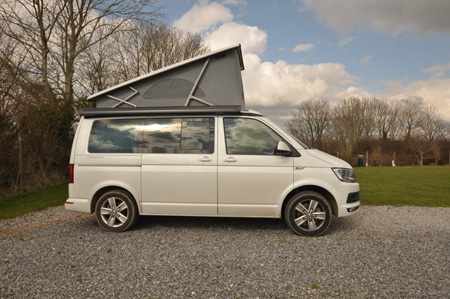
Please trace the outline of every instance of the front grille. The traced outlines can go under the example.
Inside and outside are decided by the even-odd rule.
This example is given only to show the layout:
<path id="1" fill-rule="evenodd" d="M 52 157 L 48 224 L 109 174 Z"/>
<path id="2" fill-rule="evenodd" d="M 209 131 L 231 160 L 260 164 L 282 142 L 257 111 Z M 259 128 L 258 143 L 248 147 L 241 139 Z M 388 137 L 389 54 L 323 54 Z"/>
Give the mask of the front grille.
<path id="1" fill-rule="evenodd" d="M 356 202 L 360 200 L 360 192 L 356 192 L 352 193 L 349 193 L 347 199 L 347 203 L 352 203 Z"/>

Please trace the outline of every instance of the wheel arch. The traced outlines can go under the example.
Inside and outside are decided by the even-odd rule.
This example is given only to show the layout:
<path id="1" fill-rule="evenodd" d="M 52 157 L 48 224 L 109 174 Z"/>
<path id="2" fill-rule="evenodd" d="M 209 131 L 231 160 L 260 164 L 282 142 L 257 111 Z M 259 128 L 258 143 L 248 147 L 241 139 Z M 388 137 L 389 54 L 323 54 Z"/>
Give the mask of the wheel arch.
<path id="1" fill-rule="evenodd" d="M 306 186 L 301 186 L 294 189 L 286 196 L 283 202 L 281 212 L 281 216 L 284 220 L 284 215 L 286 206 L 290 199 L 291 198 L 295 195 L 301 192 L 308 191 L 312 191 L 317 193 L 320 194 L 325 197 L 330 204 L 330 205 L 332 209 L 332 214 L 337 217 L 338 215 L 338 208 L 337 203 L 333 195 L 327 190 L 321 187 L 313 185 L 304 185 Z"/>
<path id="2" fill-rule="evenodd" d="M 129 194 L 131 198 L 134 202 L 137 208 L 137 209 L 139 213 L 139 206 L 134 195 L 128 190 L 122 187 L 118 186 L 108 186 L 100 189 L 96 192 L 92 198 L 90 208 L 90 212 L 93 213 L 95 212 L 95 207 L 99 199 L 103 194 L 112 190 L 117 190 L 125 192 Z"/>

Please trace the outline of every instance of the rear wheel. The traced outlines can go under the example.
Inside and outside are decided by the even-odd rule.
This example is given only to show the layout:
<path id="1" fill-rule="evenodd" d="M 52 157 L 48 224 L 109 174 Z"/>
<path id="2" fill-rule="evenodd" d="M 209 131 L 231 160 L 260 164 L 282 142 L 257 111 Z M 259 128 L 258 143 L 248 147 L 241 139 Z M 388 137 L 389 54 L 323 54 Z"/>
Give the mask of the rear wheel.
<path id="1" fill-rule="evenodd" d="M 297 194 L 290 199 L 285 210 L 285 220 L 287 224 L 292 230 L 295 233 L 299 235 L 310 236 L 318 236 L 326 232 L 330 225 L 332 216 L 331 206 L 327 200 L 321 195 L 319 193 L 306 191 L 308 192 L 302 192 Z"/>
<path id="2" fill-rule="evenodd" d="M 96 205 L 95 212 L 97 221 L 102 228 L 108 231 L 121 232 L 129 229 L 136 224 L 139 215 L 135 202 L 129 193 L 121 190 L 113 190 L 105 193 L 100 197 Z"/>

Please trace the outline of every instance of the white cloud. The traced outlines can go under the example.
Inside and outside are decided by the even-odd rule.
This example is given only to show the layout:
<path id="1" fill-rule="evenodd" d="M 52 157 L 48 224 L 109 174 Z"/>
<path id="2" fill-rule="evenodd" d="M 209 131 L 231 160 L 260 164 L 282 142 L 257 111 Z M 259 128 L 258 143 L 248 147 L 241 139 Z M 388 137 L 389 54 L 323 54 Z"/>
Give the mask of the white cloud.
<path id="1" fill-rule="evenodd" d="M 384 96 L 399 100 L 411 98 L 422 98 L 425 104 L 436 108 L 441 116 L 448 121 L 450 121 L 450 79 L 432 77 L 431 79 L 416 81 L 406 84 L 401 82 L 391 81 L 385 83 L 388 89 L 388 90 Z"/>
<path id="2" fill-rule="evenodd" d="M 365 56 L 360 59 L 360 64 L 363 66 L 367 65 L 373 57 L 374 56 Z"/>
<path id="3" fill-rule="evenodd" d="M 331 63 L 325 63 L 314 65 L 295 65 L 280 61 L 276 63 L 266 62 L 262 62 L 258 56 L 250 53 L 244 56 L 245 65 L 246 69 L 243 73 L 243 78 L 246 101 L 247 105 L 257 107 L 268 107 L 279 106 L 292 107 L 304 100 L 320 97 L 325 98 L 329 97 L 334 98 L 338 95 L 341 96 L 349 96 L 352 94 L 346 91 L 346 86 L 354 84 L 355 78 L 348 74 L 345 70 L 345 66 L 341 64 Z"/>
<path id="4" fill-rule="evenodd" d="M 354 39 L 354 37 L 350 36 L 351 37 L 346 37 L 341 40 L 338 45 L 341 47 L 353 41 Z"/>
<path id="5" fill-rule="evenodd" d="M 211 29 L 213 27 L 221 23 L 233 21 L 233 15 L 230 10 L 230 9 L 221 4 L 214 2 L 209 3 L 208 1 L 199 1 L 199 3 L 195 5 L 179 19 L 172 24 L 177 28 L 184 31 L 190 31 L 196 33 Z"/>
<path id="6" fill-rule="evenodd" d="M 222 25 L 216 30 L 204 34 L 205 42 L 209 44 L 212 50 L 223 48 L 234 44 L 241 43 L 243 53 L 254 53 L 258 55 L 262 55 L 266 49 L 267 35 L 264 31 L 255 26 L 249 26 L 230 22 Z"/>
<path id="7" fill-rule="evenodd" d="M 301 6 L 297 8 L 297 11 L 301 13 L 307 11 L 308 9 L 308 7 L 302 6 Z"/>
<path id="8" fill-rule="evenodd" d="M 185 30 L 194 28 L 202 35 L 213 51 L 240 42 L 242 46 L 245 69 L 242 73 L 247 108 L 258 109 L 282 125 L 296 104 L 311 98 L 324 98 L 334 101 L 350 97 L 369 97 L 374 96 L 362 88 L 356 86 L 357 78 L 347 73 L 343 64 L 335 63 L 324 63 L 312 65 L 300 64 L 289 64 L 284 61 L 274 63 L 261 61 L 261 57 L 266 48 L 267 38 L 266 32 L 257 27 L 233 22 L 233 16 L 225 4 L 246 5 L 240 1 L 228 0 L 222 3 L 201 1 L 174 23 L 184 25 L 180 28 Z M 365 26 L 377 31 L 395 34 L 404 30 L 411 30 L 418 35 L 430 32 L 449 32 L 438 28 L 446 28 L 440 14 L 436 15 L 437 20 L 425 27 L 425 21 L 428 17 L 427 3 L 415 0 L 407 1 L 412 7 L 404 12 L 409 15 L 423 7 L 425 18 L 416 22 L 414 26 L 406 27 L 404 20 L 408 18 L 403 15 L 397 15 L 397 20 L 389 14 L 379 19 L 377 15 L 389 8 L 397 12 L 391 2 L 403 7 L 407 0 L 378 0 L 379 8 L 368 9 L 374 2 L 355 0 L 304 0 L 305 5 L 315 8 L 320 21 L 343 34 L 360 26 Z M 386 81 L 387 92 L 376 96 L 398 99 L 423 97 L 425 104 L 435 106 L 447 120 L 450 120 L 450 79 L 445 79 L 445 73 L 450 70 L 450 63 L 437 65 L 422 70 L 432 77 L 428 80 L 409 82 Z M 342 46 L 353 41 L 354 37 L 350 36 L 342 39 L 338 45 Z M 311 50 L 315 45 L 297 45 L 297 50 Z M 361 58 L 360 62 L 363 66 L 372 60 L 372 55 Z M 444 3 L 437 1 L 438 6 L 443 9 Z M 369 17 L 368 21 L 361 20 L 365 17 Z M 392 30 L 385 29 L 392 25 Z"/>
<path id="9" fill-rule="evenodd" d="M 222 5 L 240 5 L 244 6 L 247 5 L 247 1 L 245 0 L 224 0 L 222 3 Z"/>
<path id="10" fill-rule="evenodd" d="M 315 46 L 316 45 L 310 44 L 301 44 L 297 45 L 293 50 L 292 48 L 292 51 L 297 53 L 298 52 L 308 52 L 312 50 Z"/>
<path id="11" fill-rule="evenodd" d="M 211 18 L 200 27 L 196 20 L 201 16 L 200 12 L 213 10 L 230 12 L 224 5 L 216 2 L 202 2 L 195 5 L 174 24 L 183 24 L 184 28 L 203 28 L 198 32 L 203 35 L 205 42 L 209 44 L 212 51 L 238 43 L 242 44 L 243 57 L 245 69 L 242 73 L 246 103 L 248 108 L 261 110 L 276 121 L 283 124 L 283 117 L 290 115 L 290 111 L 299 103 L 304 100 L 320 97 L 332 100 L 364 94 L 366 92 L 354 86 L 357 79 L 346 72 L 344 65 L 336 63 L 323 63 L 314 65 L 294 64 L 289 64 L 284 61 L 273 62 L 263 62 L 260 58 L 265 51 L 267 42 L 267 33 L 256 26 L 250 26 L 233 22 L 233 16 L 224 17 L 216 15 L 215 19 Z M 293 50 L 300 51 L 308 51 L 314 48 L 314 44 L 300 44 Z"/>
<path id="12" fill-rule="evenodd" d="M 373 1 L 361 0 L 303 0 L 304 7 L 306 7 L 314 9 L 318 19 L 322 24 L 342 35 L 365 28 L 388 35 L 396 35 L 403 32 L 408 31 L 412 32 L 415 36 L 423 36 L 431 33 L 435 34 L 450 35 L 450 20 L 448 13 L 450 10 L 450 1 L 446 0 L 432 0 L 428 1 L 418 0 L 377 0 Z"/>
<path id="13" fill-rule="evenodd" d="M 446 65 L 436 65 L 422 70 L 432 76 L 429 79 L 410 82 L 406 81 L 389 81 L 387 80 L 382 82 L 386 87 L 387 91 L 383 94 L 379 95 L 381 96 L 399 100 L 408 99 L 417 99 L 415 98 L 423 99 L 425 105 L 435 107 L 441 117 L 447 121 L 450 121 L 450 78 L 444 78 L 446 72 L 450 70 L 450 62 Z"/>
<path id="14" fill-rule="evenodd" d="M 441 78 L 445 77 L 446 72 L 449 71 L 450 71 L 450 63 L 446 64 L 448 65 L 440 65 L 442 64 L 433 65 L 435 66 L 422 70 L 426 73 L 431 73 L 433 76 L 433 78 Z"/>

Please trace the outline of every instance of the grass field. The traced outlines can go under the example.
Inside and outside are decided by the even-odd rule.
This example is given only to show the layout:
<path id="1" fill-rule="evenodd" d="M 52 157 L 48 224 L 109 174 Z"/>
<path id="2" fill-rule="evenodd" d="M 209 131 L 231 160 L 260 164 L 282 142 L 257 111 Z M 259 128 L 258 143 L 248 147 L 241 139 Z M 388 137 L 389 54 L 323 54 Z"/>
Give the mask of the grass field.
<path id="1" fill-rule="evenodd" d="M 356 176 L 361 188 L 361 201 L 363 205 L 423 206 L 428 207 L 450 207 L 450 166 L 430 166 L 428 167 L 381 167 L 355 168 Z M 57 185 L 42 190 L 20 195 L 6 199 L 0 200 L 0 219 L 14 218 L 25 213 L 42 209 L 51 206 L 63 205 L 68 196 L 67 191 L 67 184 Z"/>
<path id="2" fill-rule="evenodd" d="M 60 205 L 64 204 L 68 196 L 68 187 L 67 183 L 50 187 L 41 190 L 23 194 L 0 200 L 0 219 L 6 219 L 15 217 L 30 212 L 43 209 L 47 207 Z"/>
<path id="3" fill-rule="evenodd" d="M 450 207 L 450 166 L 425 166 L 423 167 L 381 167 L 355 168 L 356 177 L 361 189 L 361 203 L 367 205 L 419 206 L 436 207 Z"/>

